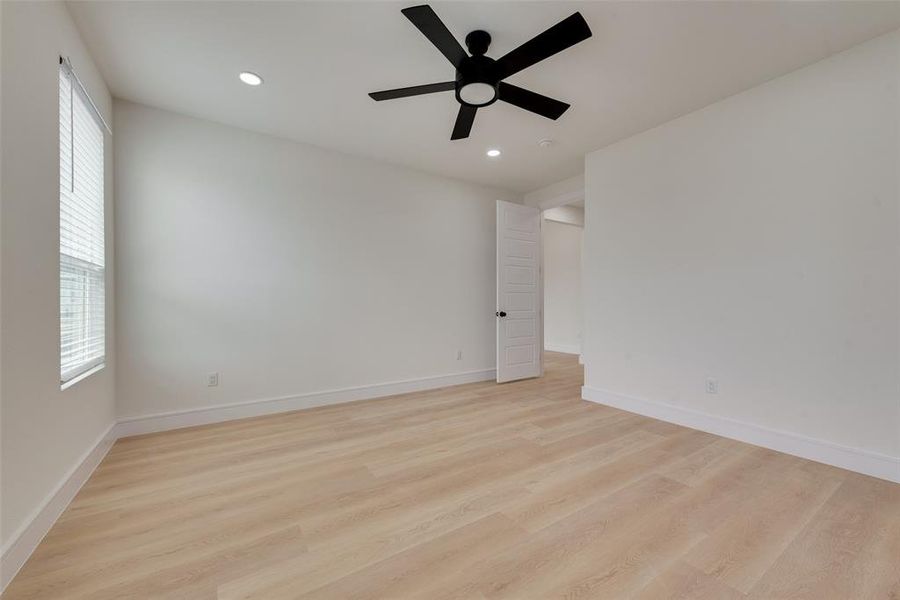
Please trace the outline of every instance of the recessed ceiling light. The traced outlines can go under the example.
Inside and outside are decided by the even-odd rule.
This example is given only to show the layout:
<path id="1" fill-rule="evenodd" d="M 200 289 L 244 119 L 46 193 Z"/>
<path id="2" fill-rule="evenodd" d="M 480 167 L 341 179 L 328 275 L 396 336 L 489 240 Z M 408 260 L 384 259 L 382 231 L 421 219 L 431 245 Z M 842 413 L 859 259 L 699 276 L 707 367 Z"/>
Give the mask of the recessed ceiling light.
<path id="1" fill-rule="evenodd" d="M 494 158 L 500 156 L 501 152 L 497 149 L 488 149 L 486 153 L 488 157 L 490 157 Z"/>
<path id="2" fill-rule="evenodd" d="M 239 73 L 239 77 L 241 81 L 248 85 L 255 86 L 260 86 L 263 82 L 261 77 L 255 73 L 247 71 Z"/>

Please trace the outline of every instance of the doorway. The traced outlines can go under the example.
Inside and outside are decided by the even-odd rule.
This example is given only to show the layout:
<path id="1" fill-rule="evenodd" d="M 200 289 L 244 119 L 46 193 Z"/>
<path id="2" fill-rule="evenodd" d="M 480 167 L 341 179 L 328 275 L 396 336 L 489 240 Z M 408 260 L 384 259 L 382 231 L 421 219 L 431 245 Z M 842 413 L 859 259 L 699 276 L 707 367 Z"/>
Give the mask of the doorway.
<path id="1" fill-rule="evenodd" d="M 584 223 L 583 199 L 572 204 L 547 209 L 542 212 L 543 294 L 543 307 L 544 351 L 575 355 L 581 358 L 583 349 L 582 258 Z"/>
<path id="2" fill-rule="evenodd" d="M 496 377 L 498 383 L 543 376 L 544 372 L 545 352 L 567 354 L 581 364 L 583 311 L 581 305 L 582 247 L 584 219 L 583 198 L 572 198 L 569 204 L 546 209 L 501 201 L 497 201 L 497 272 L 496 327 L 497 370 Z"/>

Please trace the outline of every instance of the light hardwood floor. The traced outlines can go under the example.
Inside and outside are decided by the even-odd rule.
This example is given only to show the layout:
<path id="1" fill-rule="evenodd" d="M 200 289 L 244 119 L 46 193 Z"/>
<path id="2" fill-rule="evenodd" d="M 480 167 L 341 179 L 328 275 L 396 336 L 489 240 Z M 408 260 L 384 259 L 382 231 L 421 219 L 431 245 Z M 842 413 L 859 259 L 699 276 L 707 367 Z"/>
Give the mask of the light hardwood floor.
<path id="1" fill-rule="evenodd" d="M 545 378 L 502 385 L 484 383 L 124 439 L 113 449 L 10 586 L 4 599 L 243 598 L 423 598 L 568 598 L 853 599 L 900 598 L 900 486 L 579 400 L 582 373 L 573 356 L 548 353 Z"/>

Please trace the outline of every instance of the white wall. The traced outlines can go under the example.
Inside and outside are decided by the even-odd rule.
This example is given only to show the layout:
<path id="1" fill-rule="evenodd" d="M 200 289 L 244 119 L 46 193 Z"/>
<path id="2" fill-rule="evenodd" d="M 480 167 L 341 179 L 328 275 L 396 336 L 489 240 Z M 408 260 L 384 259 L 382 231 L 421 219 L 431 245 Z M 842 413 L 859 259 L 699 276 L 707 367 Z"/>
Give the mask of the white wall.
<path id="1" fill-rule="evenodd" d="M 900 185 L 900 96 L 900 33 L 895 32 L 596 152 L 586 157 L 585 317 L 586 396 L 602 398 L 605 391 L 773 430 L 845 447 L 867 453 L 861 460 L 900 456 L 900 213 L 897 208 Z M 703 393 L 707 376 L 719 379 L 719 395 Z M 889 460 L 881 465 L 893 465 L 900 480 L 900 464 Z"/>
<path id="2" fill-rule="evenodd" d="M 60 392 L 59 373 L 59 229 L 58 70 L 60 53 L 68 56 L 107 121 L 111 116 L 111 99 L 62 2 L 2 2 L 2 98 L 0 106 L 3 133 L 0 151 L 2 211 L 2 279 L 0 283 L 2 334 L 0 341 L 0 411 L 2 415 L 0 474 L 0 534 L 4 553 L 68 473 L 94 445 L 115 420 L 113 361 L 109 360 L 105 369 Z M 112 256 L 112 238 L 107 242 L 107 353 L 110 360 L 114 351 Z M 106 208 L 108 227 L 112 221 L 112 141 L 107 135 Z"/>
<path id="3" fill-rule="evenodd" d="M 545 219 L 543 223 L 544 283 L 544 346 L 547 350 L 577 354 L 581 353 L 582 323 L 582 259 L 582 228 L 578 226 Z"/>
<path id="4" fill-rule="evenodd" d="M 516 200 L 511 194 L 269 137 L 126 102 L 115 103 L 119 352 L 117 393 L 120 413 L 125 418 L 388 382 L 494 369 L 495 338 L 495 199 Z M 219 387 L 206 387 L 206 376 L 213 371 L 221 374 Z"/>

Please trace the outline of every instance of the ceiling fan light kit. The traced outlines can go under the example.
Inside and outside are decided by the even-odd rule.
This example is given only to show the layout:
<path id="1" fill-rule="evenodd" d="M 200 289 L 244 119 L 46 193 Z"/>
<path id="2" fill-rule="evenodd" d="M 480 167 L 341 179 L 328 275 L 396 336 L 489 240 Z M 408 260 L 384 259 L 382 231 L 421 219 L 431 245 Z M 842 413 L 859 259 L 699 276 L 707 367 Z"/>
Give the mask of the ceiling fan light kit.
<path id="1" fill-rule="evenodd" d="M 498 59 L 485 56 L 492 40 L 490 34 L 482 30 L 471 31 L 465 38 L 468 54 L 429 5 L 422 5 L 406 8 L 401 11 L 456 68 L 456 80 L 369 93 L 374 100 L 379 101 L 453 90 L 460 107 L 450 140 L 468 138 L 477 110 L 490 105 L 499 100 L 553 120 L 559 118 L 571 105 L 504 82 L 506 78 L 590 37 L 591 31 L 581 14 L 577 12 Z"/>

